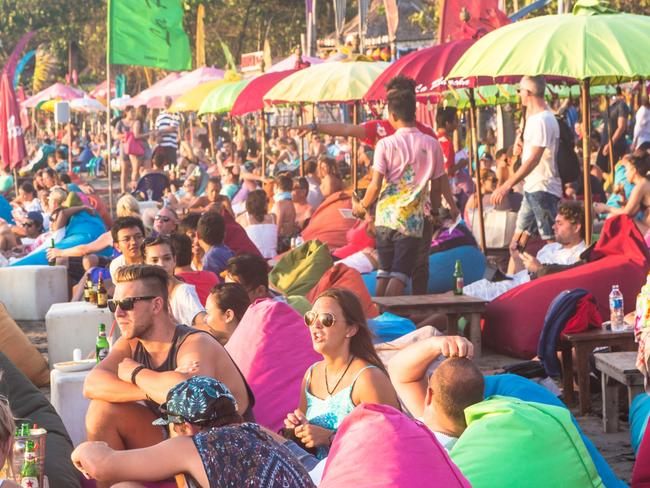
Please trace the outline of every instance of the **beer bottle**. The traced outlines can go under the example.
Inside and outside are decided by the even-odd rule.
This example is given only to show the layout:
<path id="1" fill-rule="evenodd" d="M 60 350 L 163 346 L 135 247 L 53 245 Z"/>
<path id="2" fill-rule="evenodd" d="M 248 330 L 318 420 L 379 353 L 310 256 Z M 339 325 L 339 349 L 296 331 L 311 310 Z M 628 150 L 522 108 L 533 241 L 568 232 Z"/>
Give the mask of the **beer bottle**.
<path id="1" fill-rule="evenodd" d="M 88 281 L 89 289 L 88 294 L 89 300 L 88 298 L 89 303 L 93 304 L 97 304 L 97 290 L 93 283 L 91 279 L 89 277 Z"/>
<path id="2" fill-rule="evenodd" d="M 56 258 L 53 259 L 47 261 L 49 266 L 54 266 L 56 263 Z M 53 238 L 51 239 L 50 248 L 54 249 L 53 248 L 55 247 L 55 243 Z"/>
<path id="3" fill-rule="evenodd" d="M 39 488 L 39 482 L 40 476 L 38 463 L 35 451 L 35 445 L 33 440 L 28 440 L 26 444 L 23 464 L 20 472 L 21 482 L 20 486 L 24 488 Z"/>
<path id="4" fill-rule="evenodd" d="M 92 281 L 90 277 L 88 277 L 85 283 L 83 296 L 85 302 L 90 302 L 90 293 L 92 289 L 93 285 Z"/>
<path id="5" fill-rule="evenodd" d="M 109 354 L 109 343 L 106 336 L 105 325 L 106 324 L 100 323 L 98 336 L 96 342 L 96 360 L 98 364 L 103 359 Z"/>
<path id="6" fill-rule="evenodd" d="M 454 295 L 462 295 L 463 293 L 464 282 L 463 273 L 460 260 L 456 260 L 455 265 L 455 269 L 453 274 L 454 282 L 454 286 L 453 291 Z"/>
<path id="7" fill-rule="evenodd" d="M 96 299 L 98 308 L 107 308 L 108 295 L 107 290 L 104 284 L 103 279 L 103 274 L 100 273 L 98 280 L 97 289 Z"/>

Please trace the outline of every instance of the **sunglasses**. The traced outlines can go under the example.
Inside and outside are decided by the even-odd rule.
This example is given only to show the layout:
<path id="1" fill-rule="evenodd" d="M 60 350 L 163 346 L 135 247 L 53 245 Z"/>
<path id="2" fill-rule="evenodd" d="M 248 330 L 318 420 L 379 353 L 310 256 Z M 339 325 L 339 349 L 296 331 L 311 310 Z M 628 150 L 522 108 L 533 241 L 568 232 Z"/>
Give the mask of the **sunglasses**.
<path id="1" fill-rule="evenodd" d="M 35 225 L 35 223 L 33 222 L 25 222 L 20 225 L 25 228 L 27 227 L 31 227 Z"/>
<path id="2" fill-rule="evenodd" d="M 167 217 L 161 216 L 155 216 L 154 220 L 156 221 L 160 221 L 164 223 L 166 223 L 170 221 L 171 219 Z"/>
<path id="3" fill-rule="evenodd" d="M 317 320 L 325 327 L 331 327 L 336 321 L 336 320 L 333 314 L 328 312 L 323 312 L 319 313 L 312 311 L 307 311 L 304 316 L 304 320 L 305 324 L 309 327 L 313 325 Z"/>
<path id="4" fill-rule="evenodd" d="M 107 303 L 109 310 L 113 313 L 115 313 L 118 307 L 124 311 L 129 311 L 133 309 L 136 302 L 138 301 L 151 300 L 158 297 L 152 296 L 144 296 L 140 297 L 129 297 L 121 300 L 111 299 L 108 300 Z"/>

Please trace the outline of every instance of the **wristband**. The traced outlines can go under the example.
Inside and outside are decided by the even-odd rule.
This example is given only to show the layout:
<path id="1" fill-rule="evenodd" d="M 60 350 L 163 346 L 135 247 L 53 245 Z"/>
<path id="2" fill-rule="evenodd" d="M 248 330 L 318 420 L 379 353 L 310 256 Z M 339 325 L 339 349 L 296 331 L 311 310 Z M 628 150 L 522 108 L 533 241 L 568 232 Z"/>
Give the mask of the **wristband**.
<path id="1" fill-rule="evenodd" d="M 143 365 L 139 365 L 132 371 L 131 378 L 131 383 L 134 385 L 136 385 L 136 377 L 138 373 L 142 371 L 146 367 Z"/>

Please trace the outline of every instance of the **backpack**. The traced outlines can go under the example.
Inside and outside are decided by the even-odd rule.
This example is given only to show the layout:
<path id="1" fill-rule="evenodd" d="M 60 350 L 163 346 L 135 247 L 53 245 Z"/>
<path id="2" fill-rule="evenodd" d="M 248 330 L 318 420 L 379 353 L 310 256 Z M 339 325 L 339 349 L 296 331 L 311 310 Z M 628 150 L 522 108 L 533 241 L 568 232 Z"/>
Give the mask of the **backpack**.
<path id="1" fill-rule="evenodd" d="M 575 148 L 575 137 L 564 116 L 556 115 L 556 119 L 559 126 L 559 141 L 556 156 L 556 160 L 559 176 L 563 185 L 569 183 L 575 182 L 580 176 L 580 163 Z"/>

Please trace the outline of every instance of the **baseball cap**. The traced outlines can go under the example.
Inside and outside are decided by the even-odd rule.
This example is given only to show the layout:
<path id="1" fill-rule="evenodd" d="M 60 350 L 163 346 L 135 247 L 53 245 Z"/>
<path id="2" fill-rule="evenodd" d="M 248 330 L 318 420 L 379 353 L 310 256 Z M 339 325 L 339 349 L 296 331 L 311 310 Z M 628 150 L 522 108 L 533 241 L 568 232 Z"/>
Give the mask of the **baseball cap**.
<path id="1" fill-rule="evenodd" d="M 43 225 L 43 214 L 37 211 L 31 211 L 27 213 L 27 219 L 30 220 L 39 226 Z"/>
<path id="2" fill-rule="evenodd" d="M 152 425 L 164 426 L 170 424 L 187 422 L 191 424 L 201 424 L 218 419 L 222 413 L 217 410 L 218 400 L 224 397 L 232 402 L 233 414 L 237 409 L 237 402 L 228 388 L 221 382 L 213 378 L 205 376 L 195 376 L 176 385 L 168 392 L 166 402 L 159 406 L 162 417 L 153 421 Z"/>

